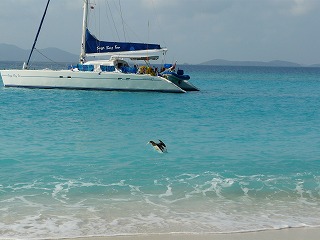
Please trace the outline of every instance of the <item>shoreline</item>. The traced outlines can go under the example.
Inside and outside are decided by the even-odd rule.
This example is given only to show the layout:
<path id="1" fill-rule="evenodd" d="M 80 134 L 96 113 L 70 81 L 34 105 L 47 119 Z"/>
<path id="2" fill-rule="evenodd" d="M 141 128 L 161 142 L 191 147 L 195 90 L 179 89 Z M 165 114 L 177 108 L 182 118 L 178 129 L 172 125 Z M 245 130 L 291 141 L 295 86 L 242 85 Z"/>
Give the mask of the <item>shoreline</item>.
<path id="1" fill-rule="evenodd" d="M 306 240 L 304 239 L 313 240 L 318 240 L 320 235 L 320 227 L 313 228 L 290 228 L 275 230 L 265 230 L 253 232 L 229 233 L 193 233 L 179 233 L 157 234 L 126 235 L 120 236 L 93 237 L 64 238 L 61 239 L 65 240 L 76 240 L 74 239 L 83 240 L 191 240 L 195 239 L 200 240 L 258 240 L 256 239 L 263 240 Z M 51 239 L 54 240 L 59 240 L 57 239 Z"/>

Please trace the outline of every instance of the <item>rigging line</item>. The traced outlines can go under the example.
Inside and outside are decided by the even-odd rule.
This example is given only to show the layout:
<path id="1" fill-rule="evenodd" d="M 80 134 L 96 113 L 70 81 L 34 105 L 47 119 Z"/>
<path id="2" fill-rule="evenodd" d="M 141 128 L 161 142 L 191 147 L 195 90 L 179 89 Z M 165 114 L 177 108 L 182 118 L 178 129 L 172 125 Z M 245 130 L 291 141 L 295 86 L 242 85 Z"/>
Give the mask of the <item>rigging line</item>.
<path id="1" fill-rule="evenodd" d="M 44 54 L 40 52 L 40 49 L 39 51 L 36 47 L 34 50 L 35 50 L 41 55 L 45 58 L 52 62 L 56 64 L 59 64 L 57 62 L 44 55 Z"/>
<path id="2" fill-rule="evenodd" d="M 122 18 L 123 23 L 122 23 L 124 27 L 126 35 L 126 38 L 131 38 L 130 37 L 130 36 L 128 37 L 128 33 L 133 35 L 138 41 L 142 42 L 146 41 L 141 39 L 141 35 L 137 34 L 130 25 L 126 22 L 124 18 Z M 114 18 L 113 17 L 112 12 L 116 12 L 115 11 L 111 11 L 111 8 L 107 0 L 105 0 L 106 4 L 107 6 L 108 4 L 109 11 L 113 21 L 114 27 L 116 31 L 118 38 L 119 42 L 120 40 L 119 33 L 118 33 Z M 115 2 L 113 2 L 114 6 L 113 6 L 118 14 L 122 16 L 121 11 L 118 6 L 117 6 Z M 127 40 L 130 41 L 130 39 Z M 108 18 L 108 13 L 107 16 Z M 109 18 L 108 19 L 110 22 Z M 107 10 L 106 11 L 107 13 Z"/>
<path id="3" fill-rule="evenodd" d="M 44 20 L 44 19 L 46 15 L 47 11 L 50 1 L 51 0 L 48 0 L 45 10 L 45 11 L 42 18 L 37 34 L 32 47 L 28 60 L 25 67 L 27 68 L 30 61 L 30 59 L 35 48 L 37 40 L 38 40 L 38 37 L 40 33 Z"/>
<path id="4" fill-rule="evenodd" d="M 89 19 L 91 23 L 95 30 L 94 32 L 96 33 L 98 38 L 100 38 L 100 32 L 99 21 L 99 17 L 100 17 L 95 9 L 92 9 L 91 7 L 88 9 L 92 10 L 90 12 L 92 17 Z M 96 4 L 94 3 L 96 2 L 92 3 L 90 4 Z M 90 14 L 89 15 L 90 17 Z"/>
<path id="5" fill-rule="evenodd" d="M 127 24 L 129 23 L 124 22 L 124 23 L 126 27 L 127 31 L 131 31 L 129 33 L 133 35 L 135 38 L 141 42 L 145 41 L 142 39 L 141 40 L 141 36 L 138 36 L 140 35 L 136 33 L 133 29 L 134 28 L 129 27 L 131 26 Z M 131 36 L 132 35 L 129 35 L 129 39 Z"/>
<path id="6" fill-rule="evenodd" d="M 147 38 L 148 42 L 149 43 L 150 27 L 150 22 L 148 19 L 148 40 Z M 147 45 L 147 50 L 148 51 L 149 45 Z M 148 52 L 147 53 L 148 56 Z"/>
<path id="7" fill-rule="evenodd" d="M 127 42 L 126 37 L 125 28 L 124 23 L 123 14 L 122 14 L 121 1 L 119 0 L 118 3 L 119 1 L 120 12 L 122 23 L 123 30 L 125 42 L 126 40 Z"/>
<path id="8" fill-rule="evenodd" d="M 106 0 L 105 1 L 107 5 L 112 19 L 114 26 L 118 39 L 118 41 L 120 41 L 120 37 L 116 26 L 112 12 L 108 1 Z"/>
<path id="9" fill-rule="evenodd" d="M 161 32 L 166 32 L 164 31 L 163 31 L 162 26 L 159 21 L 159 15 L 158 17 L 156 9 L 155 7 L 154 0 L 151 0 L 152 5 L 153 9 L 154 12 L 156 16 L 155 19 L 157 22 L 157 26 L 159 27 L 160 31 Z M 166 47 L 167 44 L 163 38 L 162 40 Z"/>
<path id="10" fill-rule="evenodd" d="M 156 17 L 155 18 L 156 23 L 159 28 L 160 32 L 165 32 L 162 27 L 162 26 L 159 21 L 159 15 L 158 17 L 156 9 L 155 7 L 154 0 L 151 0 L 152 5 L 154 13 Z M 163 65 L 166 61 L 166 56 L 167 58 L 166 52 L 163 52 L 162 60 L 161 61 Z M 166 42 L 163 38 L 161 39 L 165 46 L 167 46 L 167 43 Z"/>
<path id="11" fill-rule="evenodd" d="M 100 9 L 101 9 L 99 6 L 97 15 L 96 19 L 98 19 L 96 24 L 98 25 L 98 35 L 100 40 L 101 38 L 101 13 Z M 101 46 L 100 45 L 100 42 L 98 41 L 97 40 L 97 45 Z M 96 4 L 96 1 L 93 2 Z M 99 51 L 100 53 L 100 50 Z"/>
<path id="12" fill-rule="evenodd" d="M 105 0 L 105 6 L 104 8 L 107 21 L 106 28 L 108 27 L 107 32 L 111 34 L 112 34 L 113 39 L 116 39 L 115 35 L 114 37 L 114 32 L 112 31 L 110 31 L 112 27 L 111 24 L 112 20 L 110 19 L 111 17 L 109 16 L 107 4 L 106 1 L 108 0 Z"/>
<path id="13" fill-rule="evenodd" d="M 112 13 L 116 12 L 121 19 L 122 23 L 125 40 L 126 42 L 127 40 L 128 36 L 128 30 L 132 33 L 139 39 L 140 37 L 128 24 L 122 16 L 123 16 L 121 6 L 120 4 L 120 10 L 119 8 L 119 4 L 117 5 L 115 1 L 112 2 L 114 6 L 112 6 L 115 10 L 112 11 L 110 5 L 107 0 L 105 0 L 106 5 L 108 5 L 109 12 L 113 22 L 114 28 L 117 34 L 118 39 L 120 42 L 120 37 L 116 22 L 114 19 L 113 15 Z M 109 14 L 108 14 L 107 13 L 107 17 L 110 22 L 108 15 L 109 17 Z M 106 12 L 108 12 L 107 9 Z"/>
<path id="14" fill-rule="evenodd" d="M 100 12 L 101 8 L 99 6 L 98 11 L 99 11 L 98 14 L 98 21 L 99 35 L 99 40 L 101 36 L 101 10 Z"/>
<path id="15" fill-rule="evenodd" d="M 96 31 L 93 32 L 97 33 L 98 38 L 100 39 L 101 35 L 100 18 L 101 18 L 100 13 L 100 8 L 99 8 L 97 13 L 96 9 L 98 8 L 94 7 L 98 5 L 97 4 L 95 0 L 91 0 L 89 1 L 91 16 L 93 16 L 87 19 L 90 20 L 88 23 L 91 22 Z M 96 44 L 99 45 L 99 41 L 97 40 L 96 39 Z M 90 14 L 89 15 L 90 17 Z"/>

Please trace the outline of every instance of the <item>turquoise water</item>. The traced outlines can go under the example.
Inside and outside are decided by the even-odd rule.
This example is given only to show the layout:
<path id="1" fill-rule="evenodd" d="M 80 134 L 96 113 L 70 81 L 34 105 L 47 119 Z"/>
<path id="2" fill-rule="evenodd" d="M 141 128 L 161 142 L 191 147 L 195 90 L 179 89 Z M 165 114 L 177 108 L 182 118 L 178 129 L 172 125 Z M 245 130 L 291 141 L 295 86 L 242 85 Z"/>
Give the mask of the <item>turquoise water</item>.
<path id="1" fill-rule="evenodd" d="M 203 233 L 207 232 L 224 233 L 295 227 L 320 227 L 320 68 L 277 68 L 184 66 L 185 71 L 191 75 L 192 81 L 202 91 L 182 94 L 113 92 L 0 88 L 0 105 L 1 109 L 0 132 L 0 238 L 53 238 L 172 232 Z M 146 144 L 150 140 L 162 139 L 168 146 L 168 154 L 159 154 Z M 13 67 L 0 62 L 0 69 Z"/>

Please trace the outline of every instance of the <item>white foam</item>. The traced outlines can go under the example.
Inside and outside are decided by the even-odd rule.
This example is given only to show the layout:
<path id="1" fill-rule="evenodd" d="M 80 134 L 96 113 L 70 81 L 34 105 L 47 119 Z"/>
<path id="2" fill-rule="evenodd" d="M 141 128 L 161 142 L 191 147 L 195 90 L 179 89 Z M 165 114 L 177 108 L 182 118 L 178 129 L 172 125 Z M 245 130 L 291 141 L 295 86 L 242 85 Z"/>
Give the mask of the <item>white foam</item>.
<path id="1" fill-rule="evenodd" d="M 172 189 L 173 188 L 169 185 L 168 184 L 166 192 L 164 194 L 160 194 L 159 197 L 159 198 L 173 196 Z"/>
<path id="2" fill-rule="evenodd" d="M 90 202 L 84 201 L 77 205 L 66 205 L 56 209 L 38 206 L 38 214 L 19 215 L 14 219 L 6 215 L 4 220 L 0 224 L 0 232 L 2 237 L 27 238 L 57 238 L 93 235 L 106 236 L 118 234 L 160 233 L 165 232 L 189 232 L 193 233 L 214 232 L 218 233 L 225 232 L 252 231 L 263 229 L 277 229 L 290 227 L 313 226 L 320 225 L 320 213 L 315 212 L 320 206 L 306 206 L 302 203 L 274 202 L 270 205 L 265 204 L 267 200 L 260 202 L 248 202 L 240 200 L 234 201 L 219 198 L 215 200 L 200 198 L 196 201 L 190 202 L 188 198 L 177 203 L 167 203 L 156 204 L 145 196 L 144 201 L 114 202 L 110 206 L 102 199 L 97 202 Z M 16 213 L 11 210 L 11 214 Z"/>
<path id="3" fill-rule="evenodd" d="M 4 238 L 54 238 L 82 236 L 105 236 L 148 233 L 181 232 L 197 233 L 210 232 L 233 232 L 252 231 L 264 229 L 277 229 L 290 227 L 313 226 L 320 226 L 320 219 L 318 193 L 307 188 L 304 181 L 298 179 L 291 183 L 293 179 L 273 176 L 238 176 L 225 178 L 218 174 L 207 172 L 201 175 L 193 174 L 183 174 L 176 177 L 150 180 L 150 186 L 140 186 L 129 180 L 122 180 L 104 184 L 100 182 L 69 179 L 56 179 L 52 182 L 43 186 L 43 192 L 37 190 L 42 187 L 40 183 L 22 184 L 15 186 L 12 196 L 0 200 L 1 204 L 0 212 L 4 220 L 0 222 L 0 235 Z M 277 185 L 278 179 L 287 179 L 288 185 Z M 35 191 L 38 194 L 29 194 Z M 99 192 L 94 191 L 98 188 Z"/>

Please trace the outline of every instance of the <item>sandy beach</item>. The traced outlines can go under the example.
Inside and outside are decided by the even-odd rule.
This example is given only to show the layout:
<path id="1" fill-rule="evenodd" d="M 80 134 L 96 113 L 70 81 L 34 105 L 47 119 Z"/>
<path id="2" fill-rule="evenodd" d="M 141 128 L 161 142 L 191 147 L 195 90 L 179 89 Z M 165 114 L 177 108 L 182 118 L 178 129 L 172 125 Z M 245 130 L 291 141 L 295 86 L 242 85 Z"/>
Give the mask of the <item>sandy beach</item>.
<path id="1" fill-rule="evenodd" d="M 253 232 L 242 233 L 222 234 L 158 234 L 145 235 L 125 236 L 103 237 L 93 237 L 77 238 L 83 240 L 191 240 L 195 239 L 200 240 L 318 240 L 320 235 L 320 228 L 298 228 L 296 229 L 270 230 L 265 231 Z M 67 240 L 73 240 L 71 239 L 64 239 Z"/>

